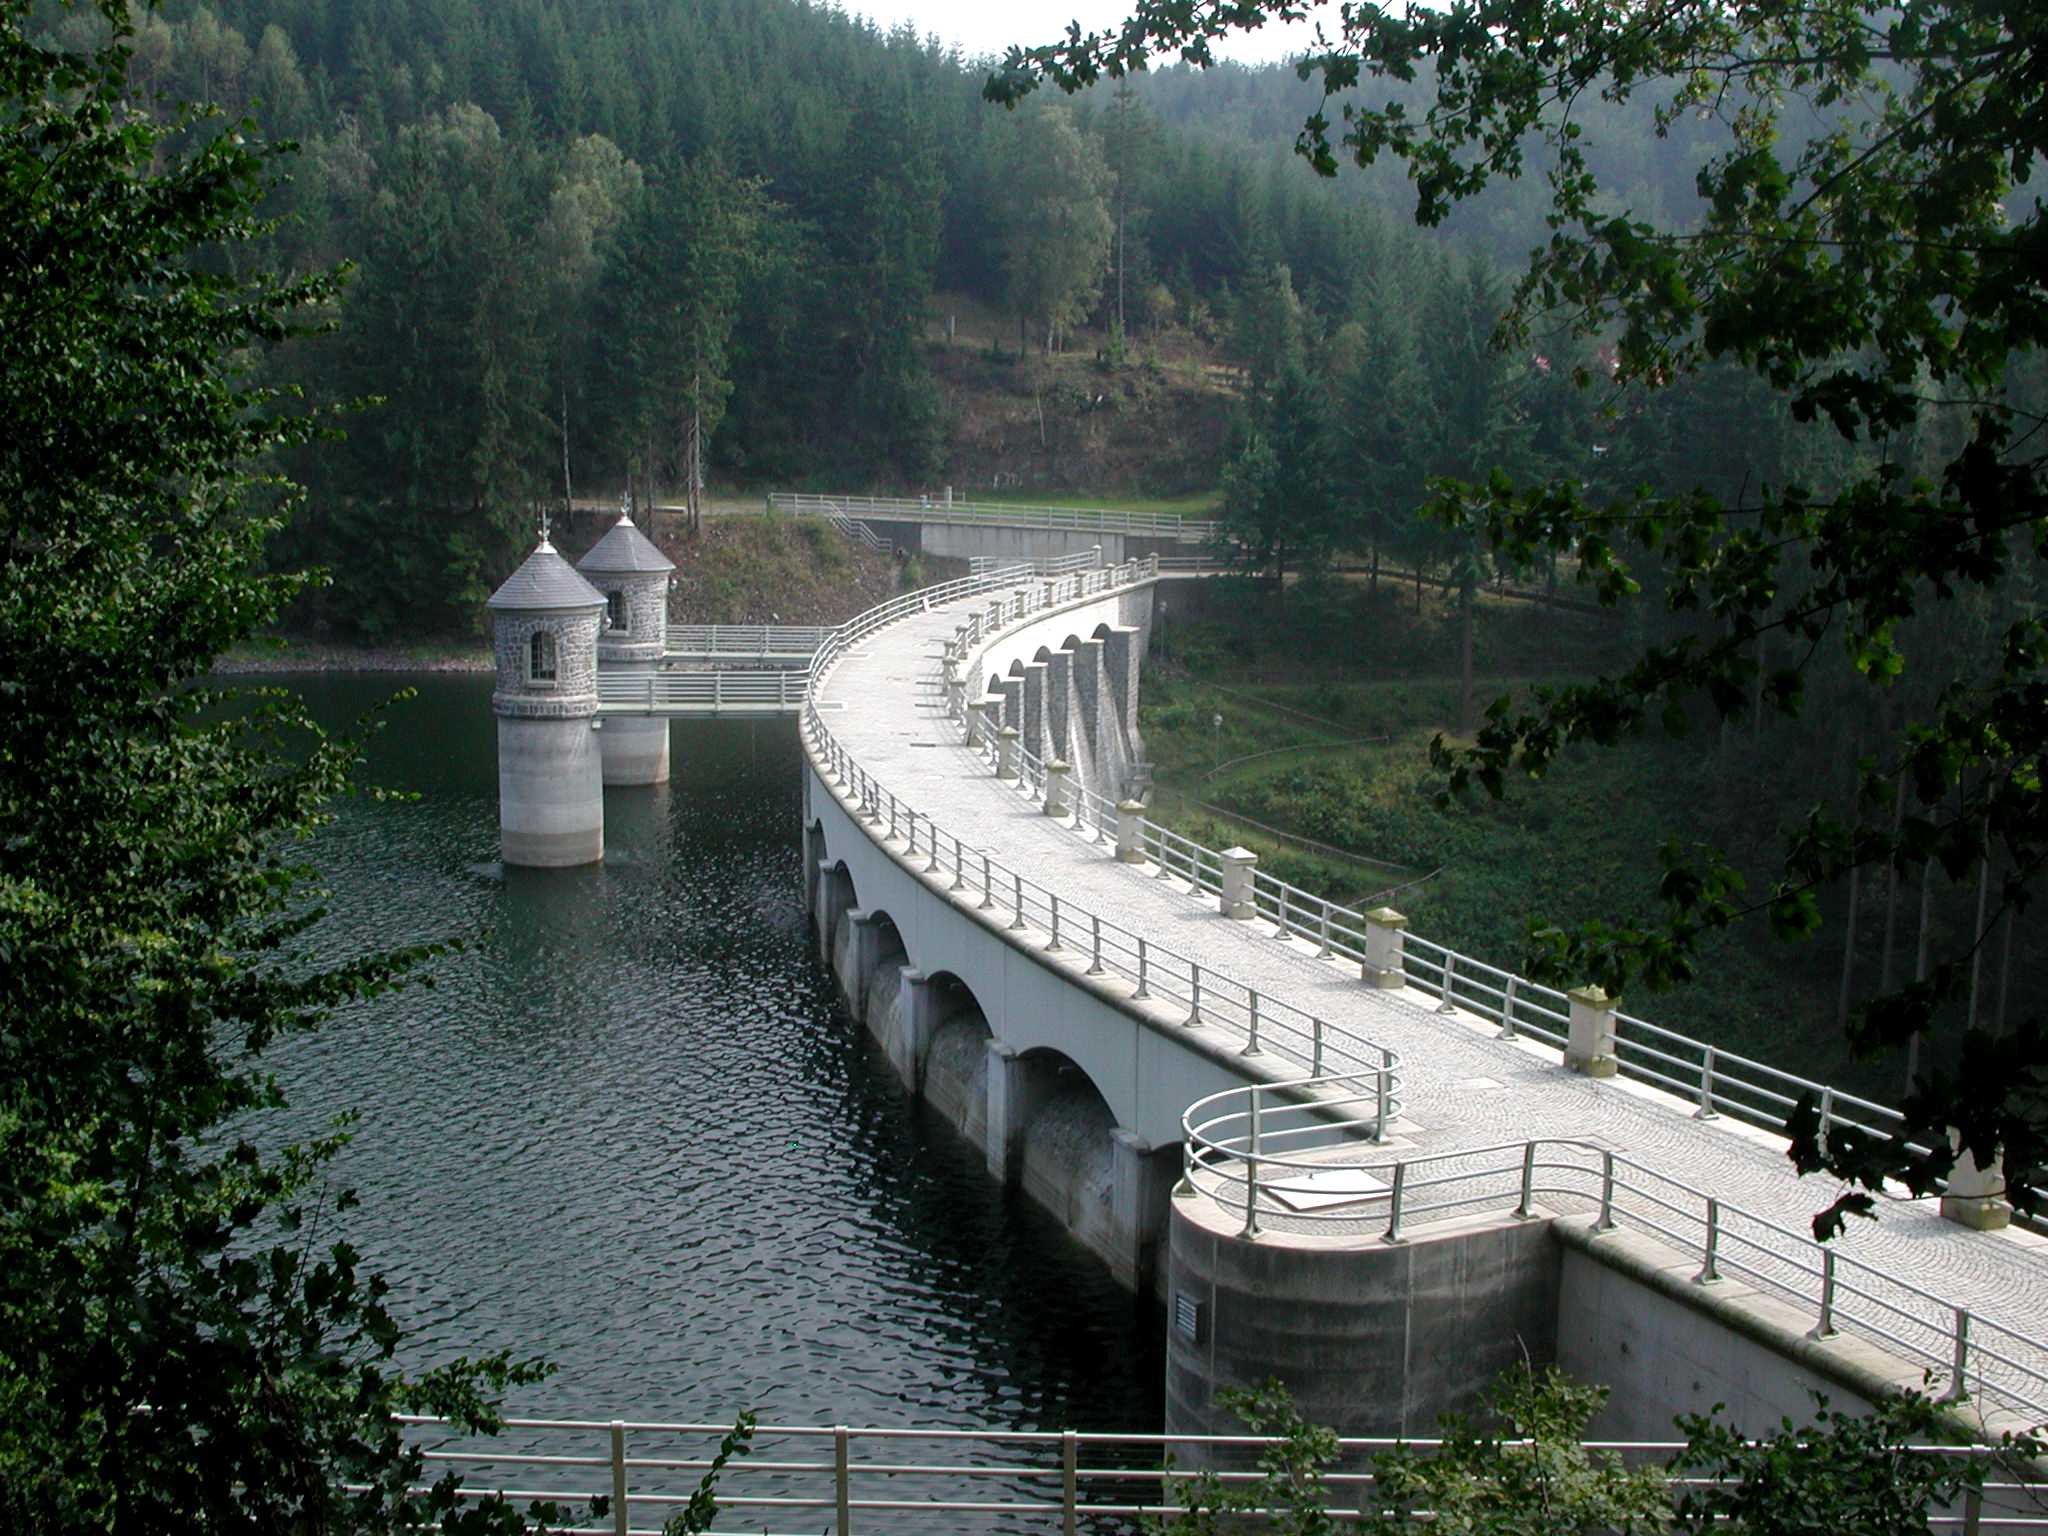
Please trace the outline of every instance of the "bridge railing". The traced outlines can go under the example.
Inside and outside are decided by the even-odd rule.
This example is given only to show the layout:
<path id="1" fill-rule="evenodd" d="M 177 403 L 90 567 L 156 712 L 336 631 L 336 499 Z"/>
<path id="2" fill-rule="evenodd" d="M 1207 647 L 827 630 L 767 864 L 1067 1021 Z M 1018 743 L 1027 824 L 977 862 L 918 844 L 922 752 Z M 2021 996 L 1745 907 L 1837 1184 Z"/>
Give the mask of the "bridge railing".
<path id="1" fill-rule="evenodd" d="M 1193 1452 L 1227 1463 L 1207 1474 L 1226 1486 L 1244 1488 L 1260 1474 L 1238 1468 L 1285 1441 L 1261 1436 L 770 1424 L 755 1427 L 749 1455 L 728 1461 L 718 1483 L 716 1507 L 749 1530 L 808 1533 L 1014 1531 L 1073 1533 L 1096 1522 L 1156 1519 L 1177 1514 L 1176 1492 L 1196 1475 L 1172 1462 Z M 460 1479 L 458 1497 L 471 1502 L 497 1494 L 522 1503 L 540 1499 L 578 1512 L 605 1498 L 605 1511 L 559 1529 L 566 1536 L 655 1536 L 687 1504 L 731 1425 L 511 1417 L 495 1440 L 484 1440 L 445 1419 L 402 1414 L 394 1420 L 425 1457 L 421 1487 L 450 1474 Z M 2038 1501 L 2039 1486 L 2022 1480 L 2011 1460 L 1990 1446 L 1900 1446 L 1891 1454 L 1982 1462 L 1982 1488 L 1954 1509 L 1930 1511 L 1930 1528 L 1970 1536 L 2038 1527 L 2039 1521 L 2005 1519 Z M 1442 1450 L 1442 1440 L 1342 1437 L 1323 1482 L 1333 1522 L 1366 1525 L 1375 1509 L 1373 1459 L 1396 1449 L 1428 1456 Z M 1586 1448 L 1635 1466 L 1670 1465 L 1672 1492 L 1707 1485 L 1709 1469 L 1677 1465 L 1683 1443 L 1666 1441 L 1587 1441 Z"/>
<path id="2" fill-rule="evenodd" d="M 846 750 L 813 703 L 803 717 L 818 766 L 876 838 L 932 883 L 1014 931 L 1043 934 L 1045 948 L 1085 975 L 1131 982 L 1130 999 L 1186 1007 L 1182 1028 L 1224 1025 L 1242 1040 L 1245 1056 L 1274 1052 L 1308 1069 L 1303 1077 L 1232 1090 L 1193 1105 L 1183 1120 L 1187 1177 L 1230 1207 L 1230 1187 L 1254 1234 L 1262 1222 L 1357 1220 L 1380 1197 L 1395 1240 L 1404 1222 L 1484 1205 L 1526 1210 L 1533 1197 L 1596 1209 L 1602 1229 L 1624 1221 L 1700 1256 L 1703 1284 L 1729 1272 L 1812 1309 L 1822 1336 L 1844 1323 L 1933 1369 L 1946 1369 L 1955 1392 L 1977 1392 L 2036 1417 L 2048 1415 L 2048 1349 L 2008 1328 L 1602 1147 L 1562 1139 L 1516 1144 L 1512 1164 L 1498 1163 L 1504 1148 L 1478 1148 L 1397 1162 L 1369 1160 L 1400 1112 L 1400 1062 L 1394 1052 L 1214 971 L 1069 901 L 965 842 L 874 779 Z M 1426 942 L 1412 940 L 1421 989 L 1436 990 L 1445 1003 L 1487 1011 L 1506 1028 L 1555 1036 L 1564 994 Z M 971 643 L 1045 608 L 1150 577 L 1157 567 L 1149 562 L 1048 580 L 1032 577 L 956 627 L 956 640 Z M 841 630 L 821 656 L 816 677 L 868 632 L 948 598 L 986 594 L 1000 578 L 986 576 L 898 599 Z M 1190 889 L 1220 888 L 1220 856 L 1160 828 L 1156 843 L 1196 872 Z M 1005 754 L 983 729 L 975 737 L 983 760 L 1029 784 L 1034 773 L 1012 738 Z M 1113 807 L 1084 790 L 1074 797 L 1073 825 L 1100 840 Z M 1330 1188 L 1332 1171 L 1377 1179 L 1383 1170 L 1386 1195 Z M 1035 757 L 1037 784 L 1048 777 Z"/>
<path id="3" fill-rule="evenodd" d="M 630 673 L 598 671 L 597 692 L 600 705 L 609 714 L 629 713 L 636 708 L 655 714 L 681 712 L 710 714 L 744 714 L 797 713 L 808 698 L 809 671 L 800 667 L 768 672 L 729 671 L 654 671 Z"/>
<path id="4" fill-rule="evenodd" d="M 903 521 L 967 523 L 1013 527 L 1104 532 L 1173 538 L 1184 543 L 1204 543 L 1216 536 L 1220 525 L 1214 520 L 1093 508 L 1066 508 L 999 503 L 981 504 L 966 501 L 770 492 L 767 499 L 770 508 L 794 515 L 857 518 L 866 516 Z"/>
<path id="5" fill-rule="evenodd" d="M 836 626 L 736 625 L 670 625 L 667 635 L 668 652 L 700 656 L 732 656 L 807 655 L 816 651 L 832 634 Z"/>
<path id="6" fill-rule="evenodd" d="M 1875 1137 L 1897 1137 L 1906 1123 L 1900 1110 L 1625 1014 L 1616 1015 L 1617 1068 L 1622 1074 L 1669 1090 L 1693 1104 L 1700 1119 L 1724 1114 L 1762 1128 L 1783 1132 L 1802 1095 L 1816 1099 L 1823 1137 L 1840 1127 Z M 1571 1004 L 1562 990 L 1459 952 L 1409 931 L 1403 934 L 1403 965 L 1409 985 L 1437 998 L 1440 1012 L 1463 1011 L 1495 1022 L 1503 1038 L 1529 1037 L 1564 1051 Z M 1251 879 L 1254 910 L 1283 936 L 1313 944 L 1319 957 L 1366 962 L 1367 914 L 1291 884 L 1255 867 Z M 1178 879 L 1197 897 L 1219 895 L 1223 887 L 1222 853 L 1146 819 L 1139 840 L 1159 880 Z M 1099 840 L 1104 826 L 1114 827 L 1115 806 L 1100 796 L 1084 795 L 1077 828 Z M 1027 785 L 1042 798 L 1043 765 L 1029 753 L 1018 752 Z M 983 755 L 993 760 L 994 744 L 983 744 Z"/>
<path id="7" fill-rule="evenodd" d="M 1538 1213 L 1594 1212 L 1596 1233 L 1624 1226 L 1657 1237 L 1699 1263 L 1696 1285 L 1736 1276 L 1812 1317 L 1814 1338 L 1853 1332 L 1947 1379 L 1949 1398 L 1978 1397 L 2037 1421 L 2048 1420 L 2048 1346 L 1982 1318 L 1921 1287 L 1595 1143 L 1563 1139 L 1542 1139 L 1394 1159 L 1366 1147 L 1330 1115 L 1357 1092 L 1340 1076 L 1227 1090 L 1192 1104 L 1183 1117 L 1184 1177 L 1192 1187 L 1242 1217 L 1248 1236 L 1270 1227 L 1401 1240 L 1414 1225 L 1488 1210 L 1528 1218 Z"/>
<path id="8" fill-rule="evenodd" d="M 1373 1077 L 1385 1086 L 1374 1101 L 1385 1110 L 1366 1132 L 1382 1136 L 1400 1108 L 1398 1056 L 1376 1042 L 1294 1007 L 1083 908 L 980 851 L 881 784 L 849 754 L 813 703 L 805 709 L 804 726 L 823 770 L 882 842 L 900 844 L 911 862 L 924 861 L 923 873 L 978 910 L 1005 914 L 1008 929 L 1044 935 L 1046 953 L 1065 954 L 1084 976 L 1114 978 L 1131 986 L 1131 1000 L 1151 1001 L 1178 1014 L 1183 1028 L 1224 1028 L 1241 1037 L 1247 1057 L 1276 1053 L 1317 1074 L 1333 1068 Z M 1045 609 L 1156 577 L 1155 559 L 1048 578 L 1025 568 L 964 579 L 894 600 L 844 626 L 820 654 L 812 676 L 822 679 L 841 656 L 869 633 L 909 614 L 966 597 L 993 595 L 987 610 L 970 615 L 957 632 L 985 636 Z M 1047 775 L 1042 759 L 1018 751 L 1013 772 L 1042 799 Z M 993 767 L 1002 767 L 993 742 L 980 745 Z"/>
<path id="9" fill-rule="evenodd" d="M 1616 1066 L 1623 1075 L 1659 1086 L 1694 1104 L 1699 1119 L 1723 1115 L 1781 1133 L 1803 1096 L 1816 1100 L 1822 1140 L 1840 1128 L 1875 1138 L 1900 1138 L 1907 1122 L 1898 1109 L 1660 1026 L 1630 1014 L 1616 1014 Z M 1571 1007 L 1565 991 L 1457 951 L 1409 931 L 1403 934 L 1403 966 L 1409 983 L 1438 999 L 1439 1011 L 1471 1013 L 1499 1025 L 1502 1039 L 1527 1036 L 1564 1051 Z M 1368 920 L 1364 912 L 1291 884 L 1255 867 L 1251 879 L 1254 910 L 1283 936 L 1315 944 L 1318 956 L 1365 963 Z M 1221 853 L 1147 819 L 1140 830 L 1140 844 L 1160 879 L 1179 879 L 1198 898 L 1220 894 L 1224 882 Z M 1115 804 L 1078 786 L 1069 786 L 1077 800 L 1076 827 L 1101 842 L 1104 828 L 1115 826 Z M 1043 763 L 1020 749 L 1018 756 L 1025 785 L 1043 799 Z M 979 641 L 971 624 L 956 632 L 962 646 Z M 993 763 L 996 745 L 983 741 L 982 754 Z M 1165 570 L 1170 558 L 1154 557 L 1152 569 Z M 1923 1144 L 1907 1141 L 1908 1150 L 1925 1154 Z"/>

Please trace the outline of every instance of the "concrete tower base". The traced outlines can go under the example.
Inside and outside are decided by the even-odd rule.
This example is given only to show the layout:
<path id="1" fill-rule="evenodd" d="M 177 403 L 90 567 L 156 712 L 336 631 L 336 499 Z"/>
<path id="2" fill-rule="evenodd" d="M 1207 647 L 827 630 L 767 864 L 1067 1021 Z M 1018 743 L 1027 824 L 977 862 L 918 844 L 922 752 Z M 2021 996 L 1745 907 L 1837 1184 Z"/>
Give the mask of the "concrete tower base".
<path id="1" fill-rule="evenodd" d="M 647 786 L 668 783 L 671 773 L 670 721 L 663 718 L 648 719 L 614 716 L 606 718 L 597 734 L 601 759 L 602 783 L 607 786 Z"/>
<path id="2" fill-rule="evenodd" d="M 588 717 L 559 720 L 500 717 L 498 730 L 502 858 L 507 865 L 550 868 L 571 867 L 599 861 L 604 855 L 602 774 L 599 737 Z"/>

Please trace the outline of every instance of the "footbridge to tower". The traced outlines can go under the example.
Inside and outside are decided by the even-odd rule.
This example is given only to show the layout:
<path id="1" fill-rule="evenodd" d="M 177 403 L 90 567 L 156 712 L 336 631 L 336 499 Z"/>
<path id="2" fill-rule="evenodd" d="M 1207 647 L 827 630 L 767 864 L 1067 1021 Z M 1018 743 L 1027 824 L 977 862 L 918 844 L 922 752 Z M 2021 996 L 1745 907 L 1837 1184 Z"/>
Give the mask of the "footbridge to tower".
<path id="1" fill-rule="evenodd" d="M 897 600 L 847 626 L 819 651 L 803 716 L 806 891 L 823 955 L 903 1082 L 984 1151 L 991 1173 L 1049 1210 L 1132 1285 L 1152 1288 L 1168 1306 L 1168 1431 L 1193 1434 L 1228 1428 L 1216 1393 L 1281 1375 L 1311 1417 L 1354 1433 L 1420 1433 L 1516 1359 L 1552 1359 L 1613 1389 L 1603 1432 L 1657 1435 L 1676 1413 L 1724 1403 L 1747 1426 L 1807 1413 L 1812 1389 L 1848 1405 L 1933 1382 L 1980 1431 L 2048 1419 L 2048 1251 L 2030 1234 L 1970 1226 L 1996 1214 L 1994 1175 L 1963 1168 L 1942 1203 L 1899 1201 L 1824 1248 L 1805 1229 L 1832 1192 L 1794 1175 L 1779 1126 L 1801 1092 L 1818 1091 L 1833 1126 L 1882 1131 L 1890 1111 L 1658 1030 L 1595 991 L 1556 992 L 1420 940 L 1394 911 L 1351 912 L 1271 879 L 1243 849 L 1203 849 L 1151 823 L 1127 789 L 1140 754 L 1135 703 L 1158 570 L 1147 559 L 1059 577 L 982 576 Z"/>

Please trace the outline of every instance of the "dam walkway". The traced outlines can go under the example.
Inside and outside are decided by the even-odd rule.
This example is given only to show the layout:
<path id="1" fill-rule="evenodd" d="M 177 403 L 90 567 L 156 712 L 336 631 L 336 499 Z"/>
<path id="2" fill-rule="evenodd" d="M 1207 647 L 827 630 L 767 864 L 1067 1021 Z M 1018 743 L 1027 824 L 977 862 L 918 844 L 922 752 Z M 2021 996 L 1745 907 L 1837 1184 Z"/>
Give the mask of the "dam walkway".
<path id="1" fill-rule="evenodd" d="M 807 746 L 870 835 L 933 891 L 946 893 L 965 921 L 1014 920 L 1042 963 L 1133 997 L 1185 996 L 1189 977 L 1146 975 L 1147 952 L 1198 958 L 1190 1011 L 1210 1039 L 1258 1048 L 1241 1058 L 1246 1085 L 1276 1085 L 1311 1073 L 1370 1072 L 1367 1061 L 1326 1058 L 1321 1041 L 1372 1041 L 1397 1063 L 1398 1116 L 1380 1126 L 1365 1160 L 1355 1138 L 1343 1178 L 1318 1184 L 1311 1173 L 1259 1187 L 1258 1121 L 1253 1118 L 1248 1157 L 1218 1183 L 1193 1138 L 1185 1148 L 1189 1178 L 1220 1189 L 1234 1179 L 1249 1229 L 1399 1240 L 1403 1174 L 1413 1210 L 1526 1210 L 1533 1176 L 1549 1209 L 1596 1213 L 1594 1231 L 1645 1230 L 1690 1254 L 1688 1279 L 1707 1284 L 1730 1275 L 1809 1313 L 1816 1335 L 1858 1337 L 1891 1357 L 1921 1364 L 2029 1423 L 2048 1417 L 2048 1241 L 2024 1231 L 1976 1232 L 1941 1219 L 1934 1202 L 1881 1201 L 1880 1220 L 1856 1223 L 1825 1249 L 1806 1236 L 1811 1217 L 1838 1193 L 1833 1183 L 1799 1178 L 1778 1134 L 1628 1076 L 1599 1078 L 1567 1069 L 1561 1051 L 1528 1031 L 1503 1030 L 1453 975 L 1459 958 L 1413 941 L 1408 986 L 1371 985 L 1345 948 L 1240 886 L 1256 913 L 1248 921 L 1219 914 L 1215 856 L 1150 828 L 1119 860 L 1111 818 L 1131 813 L 1065 784 L 1066 814 L 1047 815 L 1047 764 L 1020 762 L 1004 742 L 1005 779 L 991 769 L 998 748 L 985 729 L 973 746 L 960 717 L 959 682 L 949 698 L 948 659 L 981 671 L 971 646 L 1007 623 L 985 589 L 953 601 L 906 606 L 821 657 L 814 710 L 805 717 Z M 1142 563 L 1101 574 L 1106 582 L 1157 579 Z"/>

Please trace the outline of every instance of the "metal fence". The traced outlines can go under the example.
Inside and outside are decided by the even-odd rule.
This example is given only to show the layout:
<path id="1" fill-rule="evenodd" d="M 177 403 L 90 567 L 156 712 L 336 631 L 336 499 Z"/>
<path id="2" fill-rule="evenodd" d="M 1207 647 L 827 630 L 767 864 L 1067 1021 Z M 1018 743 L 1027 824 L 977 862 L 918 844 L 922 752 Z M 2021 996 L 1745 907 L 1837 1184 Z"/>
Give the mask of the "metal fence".
<path id="1" fill-rule="evenodd" d="M 627 673 L 600 669 L 596 678 L 600 715 L 761 717 L 798 714 L 807 702 L 810 671 L 801 667 L 766 671 L 654 671 Z"/>
<path id="2" fill-rule="evenodd" d="M 799 516 L 819 516 L 857 519 L 866 515 L 890 520 L 994 525 L 1021 528 L 1108 532 L 1172 538 L 1183 543 L 1206 543 L 1217 535 L 1220 525 L 1214 520 L 1111 510 L 980 503 L 957 500 L 770 492 L 766 500 L 772 509 Z"/>
<path id="3" fill-rule="evenodd" d="M 1242 1039 L 1247 1057 L 1274 1052 L 1318 1074 L 1329 1064 L 1377 1082 L 1375 1135 L 1399 1114 L 1399 1062 L 1395 1053 L 1355 1032 L 1308 1014 L 1073 903 L 982 851 L 970 852 L 965 837 L 946 829 L 872 778 L 833 733 L 814 706 L 805 712 L 804 725 L 822 769 L 881 841 L 898 843 L 911 861 L 925 860 L 924 874 L 981 911 L 999 911 L 1010 930 L 1044 935 L 1046 952 L 1061 955 L 1085 977 L 1113 977 L 1132 986 L 1131 998 L 1174 1010 L 1185 1028 L 1224 1028 Z M 820 653 L 813 675 L 821 680 L 858 639 L 912 611 L 994 591 L 988 609 L 975 611 L 961 628 L 982 636 L 1052 607 L 1155 578 L 1150 560 L 1047 578 L 1018 568 L 946 584 L 884 605 L 844 627 Z M 1115 807 L 1084 789 L 1077 799 L 1101 838 Z M 1044 762 L 1020 753 L 1015 770 L 1042 797 L 1047 780 Z"/>
<path id="4" fill-rule="evenodd" d="M 1616 1062 L 1621 1074 L 1667 1089 L 1694 1105 L 1696 1115 L 1707 1120 L 1724 1114 L 1768 1130 L 1784 1131 L 1795 1104 L 1809 1094 L 1817 1102 L 1822 1138 L 1844 1128 L 1875 1138 L 1901 1135 L 1906 1120 L 1899 1110 L 1624 1014 L 1616 1015 Z M 1481 961 L 1408 931 L 1403 934 L 1403 968 L 1409 984 L 1438 999 L 1439 1011 L 1469 1013 L 1496 1023 L 1502 1038 L 1527 1037 L 1564 1050 L 1570 1002 L 1562 990 Z M 1364 963 L 1368 920 L 1364 912 L 1301 888 L 1255 867 L 1251 879 L 1253 906 L 1280 939 L 1297 939 L 1313 945 L 1318 956 Z M 1180 881 L 1198 899 L 1221 894 L 1223 863 L 1221 853 L 1147 819 L 1140 830 L 1141 846 L 1159 879 Z M 1100 843 L 1116 823 L 1116 806 L 1098 794 L 1070 789 L 1076 804 L 1074 829 Z M 1017 752 L 1022 782 L 1043 797 L 1043 763 L 1020 748 Z M 956 628 L 956 653 L 981 643 L 987 632 L 978 614 Z M 978 747 L 985 759 L 995 761 L 996 744 L 983 738 Z"/>
<path id="5" fill-rule="evenodd" d="M 1616 1063 L 1621 1074 L 1668 1089 L 1694 1104 L 1701 1119 L 1723 1115 L 1782 1132 L 1801 1097 L 1810 1094 L 1818 1104 L 1823 1136 L 1840 1127 L 1876 1137 L 1897 1136 L 1906 1124 L 1901 1111 L 1624 1014 L 1616 1015 Z M 1439 945 L 1410 931 L 1403 932 L 1403 963 L 1408 984 L 1438 999 L 1440 1011 L 1471 1013 L 1498 1024 L 1502 1038 L 1528 1037 L 1564 1050 L 1570 1003 L 1564 991 Z M 1272 925 L 1275 937 L 1311 943 L 1319 957 L 1366 961 L 1366 912 L 1310 892 L 1254 866 L 1251 881 L 1254 911 Z M 1147 819 L 1141 830 L 1141 845 L 1159 880 L 1180 880 L 1192 896 L 1205 898 L 1221 893 L 1223 861 L 1218 851 Z M 1100 842 L 1104 825 L 1114 828 L 1114 804 L 1093 794 L 1082 797 L 1075 828 Z M 1024 783 L 1042 796 L 1042 763 L 1019 750 Z M 979 629 L 964 624 L 960 644 L 978 643 Z M 982 754 L 993 761 L 993 744 L 983 744 Z"/>
<path id="6" fill-rule="evenodd" d="M 1538 1210 L 1593 1212 L 1595 1232 L 1623 1227 L 1652 1235 L 1699 1263 L 1693 1282 L 1704 1287 L 1734 1277 L 1791 1304 L 1812 1319 L 1811 1336 L 1825 1339 L 1844 1331 L 1873 1341 L 1900 1359 L 1946 1377 L 1949 1399 L 1977 1398 L 2038 1422 L 2048 1418 L 2048 1346 L 1690 1184 L 1592 1142 L 1550 1138 L 1394 1159 L 1363 1145 L 1341 1116 L 1359 1102 L 1358 1085 L 1342 1075 L 1227 1090 L 1196 1102 L 1183 1115 L 1184 1176 L 1189 1185 L 1242 1217 L 1245 1236 L 1273 1227 L 1400 1242 L 1416 1224 L 1488 1211 L 1529 1218 Z"/>
<path id="7" fill-rule="evenodd" d="M 1184 1463 L 1217 1462 L 1219 1482 L 1242 1490 L 1259 1475 L 1238 1469 L 1277 1442 L 1267 1437 L 761 1424 L 754 1433 L 751 1453 L 727 1463 L 716 1494 L 721 1526 L 765 1533 L 952 1532 L 1129 1532 L 1144 1518 L 1173 1515 L 1192 1475 Z M 457 1475 L 465 1501 L 501 1495 L 521 1505 L 542 1499 L 579 1513 L 582 1523 L 556 1527 L 567 1536 L 659 1536 L 664 1523 L 687 1504 L 730 1425 L 513 1418 L 502 1436 L 531 1450 L 482 1441 L 443 1420 L 408 1415 L 399 1420 L 410 1440 L 424 1447 L 426 1481 Z M 1969 1535 L 2043 1531 L 2040 1487 L 1987 1447 L 1911 1446 L 1895 1454 L 1980 1460 L 1986 1469 L 1984 1487 L 1952 1509 L 1931 1511 L 1930 1527 Z M 1336 1442 L 1336 1460 L 1323 1477 L 1328 1514 L 1339 1524 L 1363 1524 L 1376 1508 L 1373 1458 L 1398 1448 L 1431 1455 L 1442 1441 L 1345 1437 Z M 1684 1446 L 1673 1442 L 1587 1442 L 1631 1465 L 1667 1467 L 1672 1489 L 1706 1486 L 1700 1473 L 1671 1465 Z"/>
<path id="8" fill-rule="evenodd" d="M 668 656 L 755 658 L 810 657 L 833 634 L 835 626 L 746 625 L 670 625 L 667 634 Z"/>
<path id="9" fill-rule="evenodd" d="M 1592 1203 L 1602 1228 L 1626 1221 L 1700 1255 L 1702 1284 L 1734 1272 L 1812 1309 L 1822 1334 L 1844 1322 L 1971 1389 L 2035 1415 L 2048 1414 L 2048 1350 L 2019 1334 L 1605 1149 L 1571 1141 L 1545 1141 L 1374 1164 L 1371 1151 L 1400 1112 L 1401 1068 L 1397 1054 L 1076 906 L 965 842 L 874 779 L 849 753 L 813 706 L 803 720 L 820 768 L 859 819 L 937 887 L 1013 929 L 1045 936 L 1044 948 L 1087 977 L 1114 977 L 1134 985 L 1129 998 L 1168 1004 L 1187 1028 L 1221 1025 L 1243 1041 L 1247 1057 L 1271 1052 L 1305 1069 L 1302 1075 L 1218 1095 L 1191 1108 L 1184 1123 L 1188 1178 L 1243 1215 L 1253 1235 L 1265 1221 L 1370 1223 L 1380 1201 L 1391 1239 L 1417 1219 L 1486 1203 L 1526 1212 L 1533 1197 Z M 1792 1090 L 1820 1095 L 1824 1130 L 1896 1124 L 1897 1112 L 1623 1016 L 1639 1035 L 1624 1052 L 1622 1070 L 1691 1096 L 1702 1116 L 1724 1113 L 1782 1129 Z M 1406 934 L 1406 976 L 1446 1012 L 1460 1010 L 1493 1020 L 1504 1037 L 1528 1035 L 1563 1048 L 1571 1004 L 1562 992 Z M 989 636 L 1044 610 L 1151 577 L 1151 560 L 1018 584 L 968 613 L 948 650 L 959 661 Z M 1057 792 L 1064 824 L 1096 843 L 1115 842 L 1122 813 L 1108 798 L 1055 772 L 1018 742 L 977 727 L 970 742 L 985 763 L 1039 799 Z M 1367 916 L 1255 872 L 1251 899 L 1279 937 L 1314 942 L 1318 953 L 1364 962 Z M 1028 575 L 1015 569 L 950 584 L 888 603 L 843 629 L 818 657 L 819 679 L 861 637 L 909 613 L 987 592 Z M 1146 821 L 1141 844 L 1159 879 L 1178 880 L 1197 897 L 1222 892 L 1222 855 Z M 1331 1173 L 1377 1180 L 1380 1187 L 1332 1188 Z M 1243 1107 L 1195 1118 L 1242 1095 Z M 1512 1149 L 1511 1165 L 1487 1162 Z"/>

